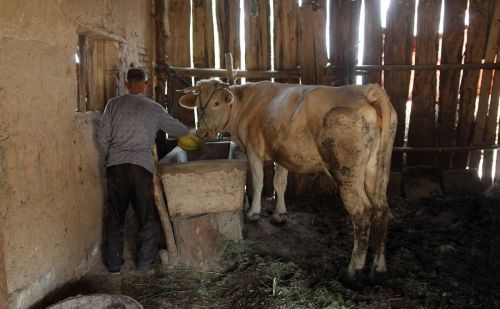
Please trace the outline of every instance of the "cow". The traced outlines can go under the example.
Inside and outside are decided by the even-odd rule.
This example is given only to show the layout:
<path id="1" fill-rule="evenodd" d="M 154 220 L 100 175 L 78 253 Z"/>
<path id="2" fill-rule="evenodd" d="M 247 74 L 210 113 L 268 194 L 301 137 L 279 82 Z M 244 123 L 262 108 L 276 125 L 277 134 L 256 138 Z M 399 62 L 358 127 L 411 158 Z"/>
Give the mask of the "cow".
<path id="1" fill-rule="evenodd" d="M 387 270 L 385 255 L 387 228 L 390 212 L 388 206 L 386 192 L 390 170 L 391 155 L 397 124 L 396 113 L 384 90 L 376 84 L 335 87 L 315 85 L 293 85 L 265 81 L 230 86 L 218 79 L 199 80 L 195 86 L 183 90 L 184 95 L 178 101 L 182 107 L 199 110 L 197 136 L 205 140 L 215 138 L 219 132 L 229 132 L 236 143 L 247 155 L 253 183 L 253 199 L 247 217 L 251 220 L 258 220 L 261 210 L 261 193 L 263 185 L 263 161 L 270 160 L 275 161 L 275 174 L 273 183 L 277 198 L 274 219 L 280 223 L 288 218 L 284 198 L 288 171 L 299 173 L 324 172 L 333 178 L 337 186 L 344 206 L 353 219 L 354 241 L 350 262 L 345 274 L 350 282 L 358 282 L 365 265 L 366 255 L 369 243 L 373 246 L 374 258 L 371 273 L 372 277 L 383 276 Z"/>

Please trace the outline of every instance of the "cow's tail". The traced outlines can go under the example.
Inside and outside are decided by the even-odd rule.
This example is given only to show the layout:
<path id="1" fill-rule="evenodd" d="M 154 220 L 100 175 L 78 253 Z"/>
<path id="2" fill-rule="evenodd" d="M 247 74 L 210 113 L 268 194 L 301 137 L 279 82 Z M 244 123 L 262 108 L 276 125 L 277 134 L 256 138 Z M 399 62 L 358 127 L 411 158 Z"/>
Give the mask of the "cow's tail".
<path id="1" fill-rule="evenodd" d="M 397 125 L 397 115 L 384 89 L 382 89 L 378 84 L 371 84 L 366 86 L 363 92 L 364 95 L 368 101 L 377 111 L 377 123 L 381 130 L 380 143 L 377 158 L 377 176 L 374 196 L 371 197 L 373 201 L 380 205 L 387 202 L 386 192 L 390 173 L 390 166 L 394 141 Z"/>

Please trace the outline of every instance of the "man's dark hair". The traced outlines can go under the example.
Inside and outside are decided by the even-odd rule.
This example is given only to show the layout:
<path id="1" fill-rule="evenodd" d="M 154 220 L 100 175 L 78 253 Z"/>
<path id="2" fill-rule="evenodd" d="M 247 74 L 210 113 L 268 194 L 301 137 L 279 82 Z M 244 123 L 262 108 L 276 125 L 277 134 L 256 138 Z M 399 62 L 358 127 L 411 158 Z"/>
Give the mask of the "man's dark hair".
<path id="1" fill-rule="evenodd" d="M 134 81 L 139 82 L 147 81 L 147 76 L 146 72 L 142 69 L 138 68 L 132 68 L 128 70 L 127 75 L 127 82 L 129 82 L 129 83 Z"/>

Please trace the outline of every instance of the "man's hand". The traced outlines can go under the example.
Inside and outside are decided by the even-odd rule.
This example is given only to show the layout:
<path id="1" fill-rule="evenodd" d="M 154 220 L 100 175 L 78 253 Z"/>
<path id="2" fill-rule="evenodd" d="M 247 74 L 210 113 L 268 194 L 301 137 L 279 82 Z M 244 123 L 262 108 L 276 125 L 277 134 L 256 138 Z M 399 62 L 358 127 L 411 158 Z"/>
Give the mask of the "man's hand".
<path id="1" fill-rule="evenodd" d="M 178 146 L 182 148 L 183 150 L 190 151 L 197 149 L 199 145 L 200 141 L 196 136 L 192 134 L 187 134 L 189 135 L 182 136 L 177 139 L 177 142 Z"/>

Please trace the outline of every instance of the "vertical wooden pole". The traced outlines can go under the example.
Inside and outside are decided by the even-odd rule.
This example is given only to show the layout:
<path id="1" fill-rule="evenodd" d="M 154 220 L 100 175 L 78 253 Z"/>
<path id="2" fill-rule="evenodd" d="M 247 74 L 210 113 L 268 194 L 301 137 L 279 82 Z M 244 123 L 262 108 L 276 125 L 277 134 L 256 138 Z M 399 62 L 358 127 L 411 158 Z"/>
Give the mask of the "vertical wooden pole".
<path id="1" fill-rule="evenodd" d="M 270 10 L 268 0 L 244 0 L 245 24 L 245 54 L 246 68 L 249 70 L 268 70 L 271 68 L 270 29 L 270 21 L 269 16 Z M 258 81 L 255 79 L 248 79 L 251 81 Z"/>
<path id="2" fill-rule="evenodd" d="M 436 82 L 436 70 L 422 70 L 415 72 L 414 84 L 412 97 L 413 101 L 411 111 L 408 135 L 408 146 L 434 146 L 435 132 Z M 438 59 L 439 32 L 438 34 L 442 0 L 420 0 L 417 8 L 418 12 L 415 64 L 436 64 Z M 429 165 L 434 163 L 434 154 L 428 153 L 421 154 L 411 153 L 407 155 L 407 165 L 416 165 L 420 164 Z"/>
<path id="3" fill-rule="evenodd" d="M 460 79 L 460 70 L 441 70 L 439 79 L 440 87 L 438 120 L 437 123 L 437 141 L 439 146 L 453 146 L 454 142 L 456 114 L 458 101 L 458 95 Z M 465 20 L 465 13 L 467 9 L 467 0 L 445 0 L 445 6 L 443 26 L 441 64 L 460 64 L 462 61 L 462 49 L 464 40 Z M 444 169 L 451 169 L 451 153 L 444 152 L 438 154 L 437 162 L 440 167 Z"/>
<path id="4" fill-rule="evenodd" d="M 298 10 L 298 47 L 301 83 L 313 85 L 316 84 L 323 84 L 325 74 L 324 70 L 327 60 L 325 31 L 326 21 L 326 0 L 321 0 L 318 8 L 313 8 L 312 5 L 302 5 Z"/>
<path id="5" fill-rule="evenodd" d="M 191 8 L 190 1 L 167 0 L 168 8 L 166 8 L 168 25 L 166 29 L 167 39 L 167 61 L 171 66 L 187 67 L 191 67 L 190 50 L 190 24 Z M 181 107 L 178 102 L 182 94 L 176 91 L 176 89 L 182 89 L 187 86 L 175 78 L 170 78 L 169 83 L 172 89 L 167 89 L 169 98 L 168 110 L 171 115 L 178 119 L 186 125 L 190 126 L 194 126 L 194 113 L 190 110 Z"/>
<path id="6" fill-rule="evenodd" d="M 275 70 L 296 70 L 298 66 L 297 46 L 298 42 L 297 37 L 297 5 L 296 1 L 285 1 L 273 0 L 274 8 L 274 56 L 273 54 L 274 60 Z M 296 83 L 298 80 L 288 79 L 276 79 L 277 82 L 283 82 Z"/>
<path id="7" fill-rule="evenodd" d="M 484 55 L 487 38 L 488 28 L 488 11 L 492 3 L 497 0 L 470 0 L 469 9 L 469 18 L 470 22 L 467 34 L 467 42 L 464 63 L 481 63 Z M 480 72 L 479 70 L 464 70 L 461 84 L 459 105 L 458 122 L 456 141 L 456 146 L 469 146 L 472 138 L 476 97 Z M 459 169 L 463 169 L 467 167 L 469 153 L 465 152 L 459 152 L 454 154 L 453 163 L 453 168 Z"/>
<path id="8" fill-rule="evenodd" d="M 226 53 L 225 56 L 225 67 L 227 71 L 228 76 L 227 80 L 230 85 L 234 85 L 235 84 L 235 80 L 233 68 L 233 58 L 231 53 Z"/>
<path id="9" fill-rule="evenodd" d="M 212 14 L 212 2 L 204 0 L 193 0 L 193 57 L 194 67 L 203 68 L 213 68 L 215 63 L 214 46 L 214 32 Z"/>
<path id="10" fill-rule="evenodd" d="M 219 37 L 220 55 L 220 59 L 224 59 L 226 53 L 231 53 L 233 60 L 233 68 L 240 68 L 241 64 L 241 52 L 239 38 L 240 40 L 240 14 L 239 1 L 229 0 L 218 0 L 217 5 L 217 21 Z"/>
<path id="11" fill-rule="evenodd" d="M 381 5 L 380 0 L 374 0 L 372 1 L 365 1 L 365 24 L 364 29 L 365 33 L 364 40 L 363 64 L 367 64 L 380 65 L 382 60 L 383 42 L 383 37 L 381 21 Z M 364 83 L 376 83 L 381 84 L 381 71 L 374 71 L 376 72 L 371 72 L 364 77 Z"/>
<path id="12" fill-rule="evenodd" d="M 330 27 L 329 31 L 330 35 L 330 63 L 334 65 L 340 66 L 346 69 L 343 82 L 341 78 L 335 84 L 337 87 L 345 84 L 353 84 L 355 80 L 354 70 L 357 60 L 358 30 L 361 0 L 339 0 L 337 1 L 331 1 L 330 6 Z"/>
<path id="13" fill-rule="evenodd" d="M 165 93 L 165 89 L 167 80 L 166 49 L 167 43 L 167 37 L 165 25 L 165 0 L 156 0 L 155 2 L 154 23 L 155 21 L 156 47 L 155 53 L 156 61 L 155 73 L 156 77 L 156 83 L 154 87 L 155 100 L 159 103 L 164 107 L 167 107 L 167 97 Z"/>
<path id="14" fill-rule="evenodd" d="M 9 308 L 8 296 L 7 281 L 5 266 L 4 244 L 3 238 L 3 234 L 1 228 L 0 229 L 0 308 Z"/>
<path id="15" fill-rule="evenodd" d="M 405 1 L 391 1 L 387 15 L 387 22 L 384 49 L 384 64 L 412 64 L 413 38 L 413 34 L 415 3 L 413 0 L 407 0 Z M 406 103 L 408 99 L 409 86 L 411 73 L 410 71 L 386 71 L 384 74 L 384 82 L 385 88 L 397 113 L 398 120 L 398 124 L 394 146 L 403 146 L 404 141 L 406 114 Z M 395 170 L 403 168 L 403 158 L 401 153 L 394 153 L 391 166 Z"/>
<path id="16" fill-rule="evenodd" d="M 167 247 L 168 257 L 168 264 L 173 265 L 177 264 L 178 258 L 178 254 L 177 247 L 173 231 L 172 225 L 168 211 L 167 206 L 165 202 L 161 181 L 159 174 L 157 165 L 158 161 L 157 151 L 156 146 L 153 146 L 154 169 L 153 176 L 154 194 L 155 202 L 162 225 Z"/>

